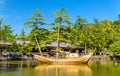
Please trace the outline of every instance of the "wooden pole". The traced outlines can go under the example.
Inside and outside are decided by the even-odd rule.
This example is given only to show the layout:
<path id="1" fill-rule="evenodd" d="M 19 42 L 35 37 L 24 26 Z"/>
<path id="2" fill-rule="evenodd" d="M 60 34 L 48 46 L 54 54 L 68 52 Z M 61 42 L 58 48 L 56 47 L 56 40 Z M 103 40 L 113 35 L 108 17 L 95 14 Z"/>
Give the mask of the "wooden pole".
<path id="1" fill-rule="evenodd" d="M 37 44 L 39 51 L 39 52 L 42 56 L 42 54 L 41 48 L 36 37 L 36 35 L 33 36 L 35 36 L 35 40 Z"/>
<path id="2" fill-rule="evenodd" d="M 59 44 L 60 32 L 60 26 L 58 26 L 58 31 L 57 42 L 57 47 L 56 54 L 56 58 L 58 58 L 58 54 L 59 48 Z"/>

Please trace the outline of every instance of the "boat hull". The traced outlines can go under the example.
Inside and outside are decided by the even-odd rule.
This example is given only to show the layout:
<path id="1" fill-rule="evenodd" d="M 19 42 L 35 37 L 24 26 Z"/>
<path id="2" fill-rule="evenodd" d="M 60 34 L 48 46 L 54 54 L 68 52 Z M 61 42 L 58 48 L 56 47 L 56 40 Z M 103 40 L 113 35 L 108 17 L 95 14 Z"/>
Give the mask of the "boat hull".
<path id="1" fill-rule="evenodd" d="M 42 63 L 55 64 L 79 64 L 84 63 L 84 64 L 88 63 L 89 60 L 92 54 L 91 52 L 90 54 L 81 56 L 80 57 L 68 58 L 59 58 L 61 59 L 57 58 L 59 59 L 53 58 L 51 58 L 38 55 L 34 55 L 34 58 Z"/>

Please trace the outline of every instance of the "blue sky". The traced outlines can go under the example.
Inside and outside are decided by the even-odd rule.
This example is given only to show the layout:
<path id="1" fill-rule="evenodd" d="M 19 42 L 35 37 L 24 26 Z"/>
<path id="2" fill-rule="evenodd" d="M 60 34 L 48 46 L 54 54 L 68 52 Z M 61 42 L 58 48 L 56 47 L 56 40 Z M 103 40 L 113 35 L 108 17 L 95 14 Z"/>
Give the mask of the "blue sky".
<path id="1" fill-rule="evenodd" d="M 39 9 L 42 13 L 45 18 L 46 18 L 46 22 L 49 23 L 54 19 L 50 17 L 50 13 L 51 14 L 60 8 L 64 7 L 65 8 L 66 8 L 71 21 L 74 22 L 76 18 L 77 15 L 81 16 L 81 17 L 86 19 L 90 22 L 92 22 L 93 18 L 98 18 L 99 20 L 106 19 L 115 20 L 118 14 L 120 14 L 120 4 L 119 6 L 120 0 L 0 0 L 0 18 L 2 18 L 4 19 L 4 23 L 10 24 L 13 30 L 15 30 L 14 33 L 15 34 L 19 34 L 21 32 L 22 28 L 24 28 L 26 33 L 29 33 L 30 29 L 27 28 L 23 26 L 24 22 L 28 20 L 26 19 L 32 14 L 35 9 Z"/>

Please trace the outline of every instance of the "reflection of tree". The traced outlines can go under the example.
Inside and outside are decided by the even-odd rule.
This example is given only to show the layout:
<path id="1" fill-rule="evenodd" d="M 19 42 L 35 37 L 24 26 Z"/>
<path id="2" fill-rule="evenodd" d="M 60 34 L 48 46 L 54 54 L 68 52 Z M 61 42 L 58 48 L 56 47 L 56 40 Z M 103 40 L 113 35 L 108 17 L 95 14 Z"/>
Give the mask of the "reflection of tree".
<path id="1" fill-rule="evenodd" d="M 86 65 L 40 65 L 35 67 L 35 71 L 37 71 L 37 73 L 41 74 L 39 75 L 44 75 L 45 76 L 44 74 L 45 71 L 47 74 L 46 76 L 51 76 L 51 75 L 54 76 L 81 76 L 79 75 L 87 76 L 91 76 L 91 69 Z"/>
<path id="2" fill-rule="evenodd" d="M 0 73 L 3 72 L 7 72 L 18 71 L 18 70 L 19 66 L 18 68 L 19 64 L 8 64 L 5 62 L 1 64 L 0 65 Z"/>
<path id="3" fill-rule="evenodd" d="M 31 67 L 36 65 L 36 64 L 30 61 L 1 61 L 0 64 L 0 72 L 13 72 L 18 71 L 24 67 Z"/>

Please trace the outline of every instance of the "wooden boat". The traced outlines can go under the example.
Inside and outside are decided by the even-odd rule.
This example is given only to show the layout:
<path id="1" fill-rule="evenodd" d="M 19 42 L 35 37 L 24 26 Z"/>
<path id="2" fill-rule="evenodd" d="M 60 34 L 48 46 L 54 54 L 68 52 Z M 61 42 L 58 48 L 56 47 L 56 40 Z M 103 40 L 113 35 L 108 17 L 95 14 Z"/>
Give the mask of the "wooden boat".
<path id="1" fill-rule="evenodd" d="M 42 63 L 56 64 L 77 64 L 84 63 L 88 63 L 88 62 L 90 58 L 93 53 L 89 53 L 88 55 L 78 56 L 80 57 L 75 57 L 69 58 L 71 57 L 67 58 L 51 58 L 43 56 L 38 55 L 34 55 L 34 58 Z"/>

